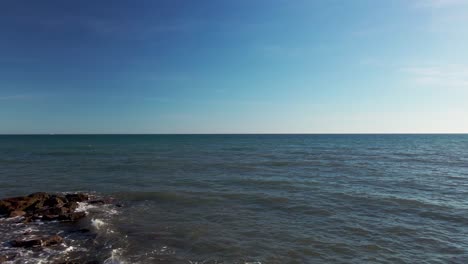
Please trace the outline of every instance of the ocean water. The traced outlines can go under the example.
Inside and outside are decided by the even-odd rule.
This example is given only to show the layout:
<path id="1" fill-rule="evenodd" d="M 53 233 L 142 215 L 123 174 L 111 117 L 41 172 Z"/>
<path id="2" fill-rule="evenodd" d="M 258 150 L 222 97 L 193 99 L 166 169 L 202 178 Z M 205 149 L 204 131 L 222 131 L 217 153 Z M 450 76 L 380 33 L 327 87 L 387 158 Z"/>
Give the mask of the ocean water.
<path id="1" fill-rule="evenodd" d="M 52 229 L 67 235 L 63 250 L 40 252 L 20 252 L 19 263 L 42 263 L 62 258 L 87 260 L 96 259 L 103 263 L 373 263 L 468 263 L 468 135 L 55 135 L 51 136 L 0 136 L 0 197 L 23 195 L 38 191 L 55 192 L 86 192 L 99 197 L 113 197 L 122 207 L 109 206 L 82 208 L 90 214 L 80 225 L 91 227 L 91 234 L 63 233 L 72 227 L 62 223 L 38 226 L 13 226 L 5 219 L 0 221 L 4 242 L 27 229 Z M 12 249 L 3 244 L 0 255 Z"/>

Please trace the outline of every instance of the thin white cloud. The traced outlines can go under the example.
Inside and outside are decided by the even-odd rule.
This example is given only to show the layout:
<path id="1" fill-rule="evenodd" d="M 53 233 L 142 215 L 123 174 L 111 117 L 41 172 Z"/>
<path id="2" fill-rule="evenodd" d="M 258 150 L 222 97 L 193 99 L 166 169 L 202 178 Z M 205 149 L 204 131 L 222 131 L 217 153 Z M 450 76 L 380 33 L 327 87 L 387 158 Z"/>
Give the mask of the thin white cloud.
<path id="1" fill-rule="evenodd" d="M 449 65 L 445 66 L 425 66 L 407 67 L 400 69 L 407 74 L 412 82 L 418 85 L 423 86 L 429 86 L 451 88 L 468 88 L 468 66 L 464 65 Z"/>

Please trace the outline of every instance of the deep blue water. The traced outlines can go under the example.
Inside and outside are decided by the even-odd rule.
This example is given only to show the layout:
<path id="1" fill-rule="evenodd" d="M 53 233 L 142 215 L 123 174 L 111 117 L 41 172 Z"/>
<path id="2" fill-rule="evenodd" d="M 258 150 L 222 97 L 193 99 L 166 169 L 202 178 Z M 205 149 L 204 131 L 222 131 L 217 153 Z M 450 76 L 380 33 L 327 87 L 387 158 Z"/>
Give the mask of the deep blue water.
<path id="1" fill-rule="evenodd" d="M 0 197 L 21 195 L 38 191 L 57 192 L 82 191 L 117 198 L 124 206 L 111 213 L 90 215 L 89 221 L 99 228 L 94 246 L 80 245 L 71 250 L 97 254 L 108 262 L 152 263 L 425 263 L 468 263 L 468 135 L 56 135 L 52 136 L 0 136 Z"/>

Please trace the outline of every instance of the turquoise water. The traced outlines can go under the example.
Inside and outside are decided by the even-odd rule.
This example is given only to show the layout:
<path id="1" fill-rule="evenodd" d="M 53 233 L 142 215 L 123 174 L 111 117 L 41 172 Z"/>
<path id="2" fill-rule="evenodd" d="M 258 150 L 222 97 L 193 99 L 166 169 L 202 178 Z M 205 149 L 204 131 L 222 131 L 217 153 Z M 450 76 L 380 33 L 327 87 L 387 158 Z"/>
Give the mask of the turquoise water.
<path id="1" fill-rule="evenodd" d="M 37 191 L 58 192 L 81 191 L 117 199 L 124 206 L 107 211 L 91 212 L 89 222 L 96 227 L 96 236 L 74 245 L 88 258 L 96 258 L 107 263 L 392 263 L 468 263 L 468 135 L 76 135 L 50 136 L 0 136 L 0 197 L 26 194 Z"/>

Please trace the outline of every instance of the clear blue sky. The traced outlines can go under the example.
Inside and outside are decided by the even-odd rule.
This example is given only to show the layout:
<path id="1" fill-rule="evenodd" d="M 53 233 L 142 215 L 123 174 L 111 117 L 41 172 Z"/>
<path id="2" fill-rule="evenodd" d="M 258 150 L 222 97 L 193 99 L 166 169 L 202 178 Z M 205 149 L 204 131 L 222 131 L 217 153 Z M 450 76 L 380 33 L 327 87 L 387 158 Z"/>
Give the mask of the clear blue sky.
<path id="1" fill-rule="evenodd" d="M 26 1 L 2 1 L 0 12 L 0 133 L 293 133 L 400 132 L 468 132 L 468 0 L 396 0 L 392 1 L 298 0 L 180 1 Z"/>

